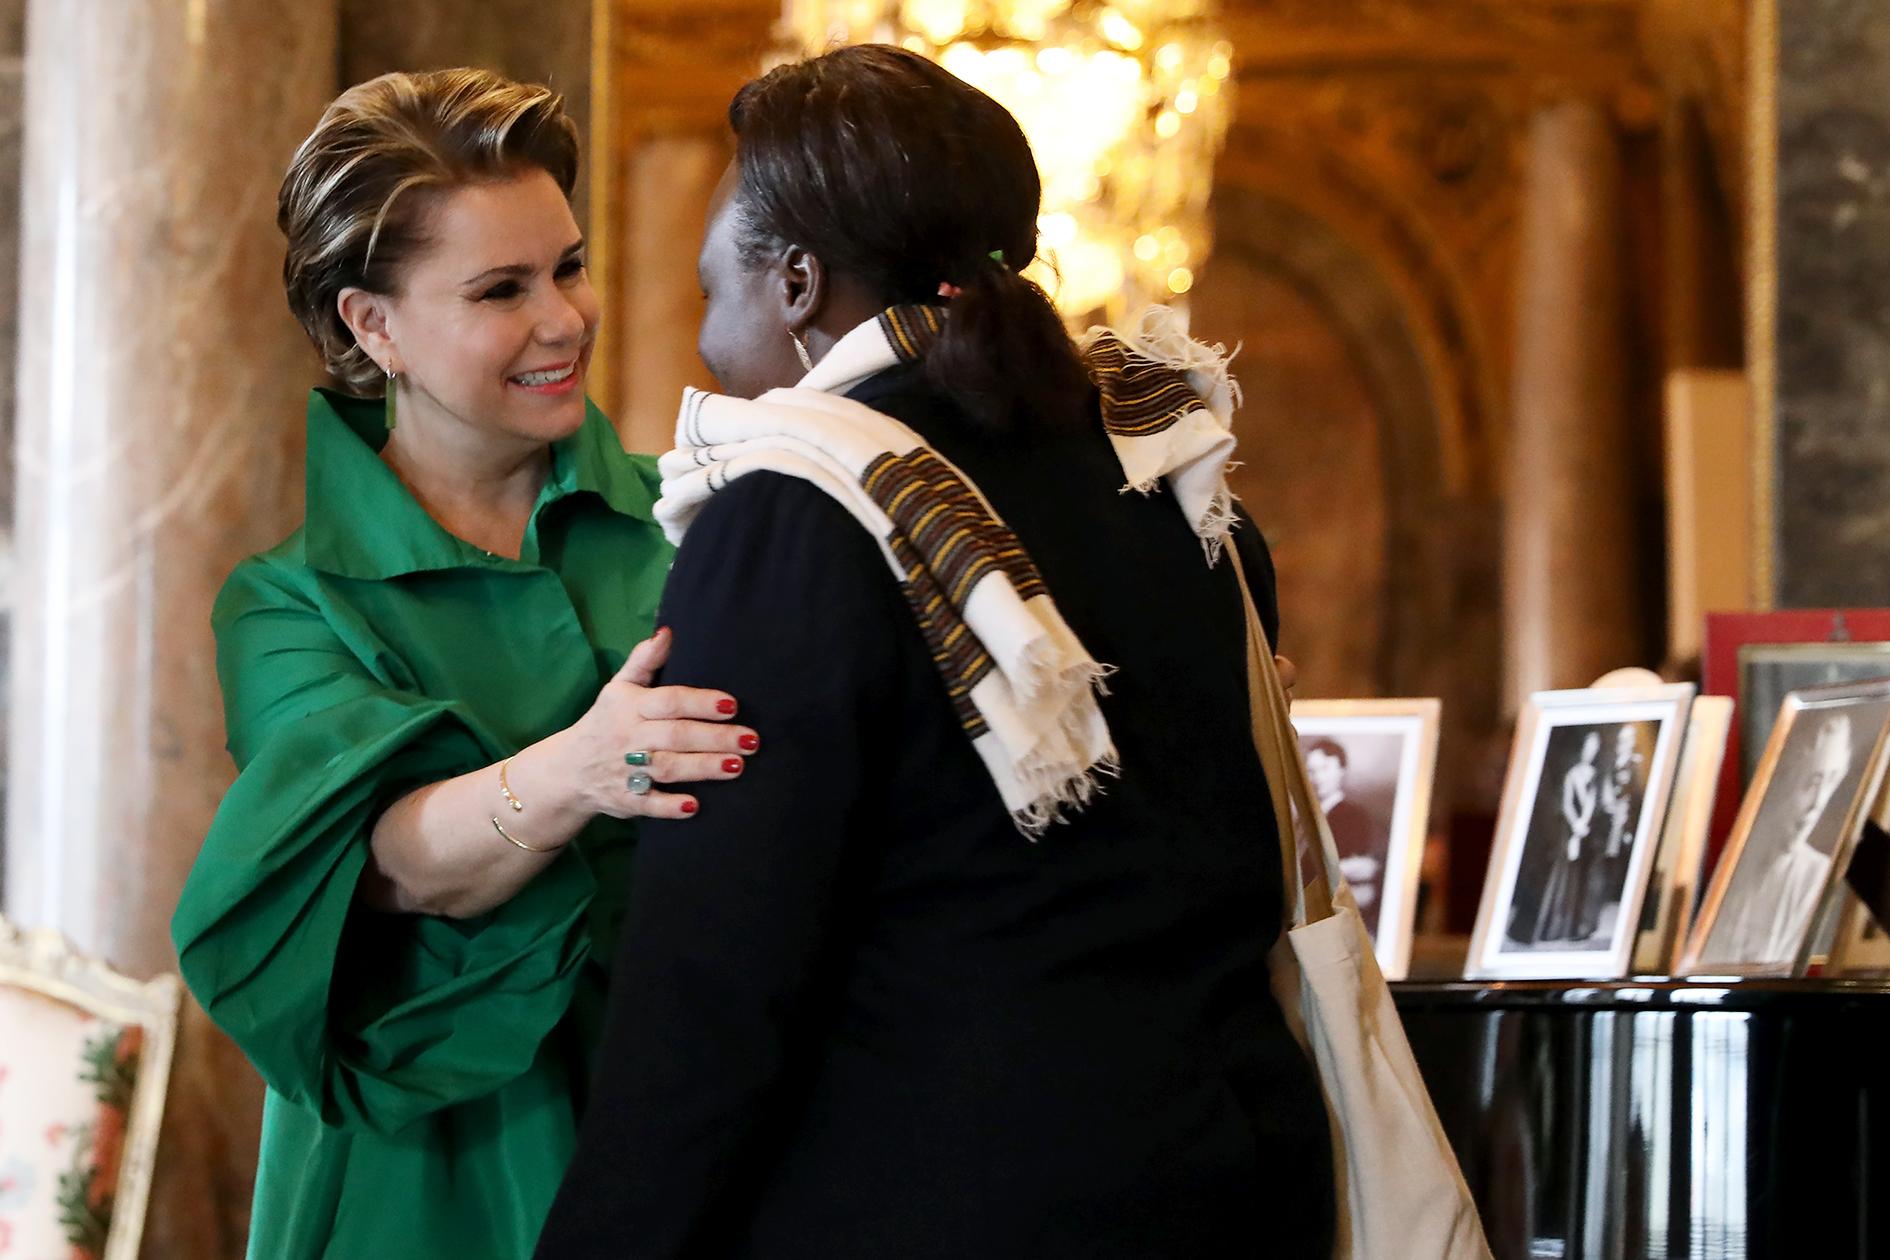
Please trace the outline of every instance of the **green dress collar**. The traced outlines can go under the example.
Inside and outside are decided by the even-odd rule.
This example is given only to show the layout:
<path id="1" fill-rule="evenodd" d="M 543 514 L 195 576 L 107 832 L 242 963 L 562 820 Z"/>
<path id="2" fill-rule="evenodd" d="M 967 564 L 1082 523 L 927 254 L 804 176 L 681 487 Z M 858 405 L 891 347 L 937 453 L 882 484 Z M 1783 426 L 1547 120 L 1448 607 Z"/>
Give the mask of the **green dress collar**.
<path id="1" fill-rule="evenodd" d="M 308 403 L 305 553 L 310 567 L 338 576 L 375 581 L 420 572 L 467 567 L 514 568 L 521 562 L 489 554 L 453 535 L 432 519 L 378 456 L 386 437 L 383 402 L 316 388 Z M 594 493 L 620 515 L 651 521 L 654 499 L 649 486 L 623 461 L 621 442 L 609 420 L 587 399 L 585 420 L 575 434 L 552 445 L 553 469 L 534 507 L 528 535 L 547 506 L 576 493 Z"/>

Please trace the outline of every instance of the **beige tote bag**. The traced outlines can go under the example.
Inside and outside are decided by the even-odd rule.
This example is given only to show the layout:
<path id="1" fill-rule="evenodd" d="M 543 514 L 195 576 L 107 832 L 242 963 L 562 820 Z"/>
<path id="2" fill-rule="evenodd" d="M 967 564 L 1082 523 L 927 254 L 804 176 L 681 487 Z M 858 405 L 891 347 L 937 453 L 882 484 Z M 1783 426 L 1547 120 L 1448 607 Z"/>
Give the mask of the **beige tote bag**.
<path id="1" fill-rule="evenodd" d="M 1312 793 L 1290 720 L 1287 701 L 1234 547 L 1230 545 L 1245 605 L 1253 734 L 1273 796 L 1286 875 L 1288 927 L 1269 955 L 1272 988 L 1290 1024 L 1316 1061 L 1332 1129 L 1338 1215 L 1335 1255 L 1343 1260 L 1488 1260 L 1491 1254 L 1472 1198 L 1429 1097 L 1350 890 L 1343 880 L 1330 831 Z M 1317 873 L 1309 882 L 1302 873 L 1308 866 Z"/>

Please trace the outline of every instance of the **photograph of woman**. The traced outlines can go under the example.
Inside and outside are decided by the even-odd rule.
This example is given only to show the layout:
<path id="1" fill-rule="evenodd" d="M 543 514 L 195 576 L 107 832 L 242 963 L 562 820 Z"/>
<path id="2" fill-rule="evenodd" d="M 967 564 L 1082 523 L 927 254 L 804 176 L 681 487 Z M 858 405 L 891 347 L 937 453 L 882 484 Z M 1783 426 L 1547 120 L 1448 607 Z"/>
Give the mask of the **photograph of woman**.
<path id="1" fill-rule="evenodd" d="M 1442 709 L 1435 697 L 1370 700 L 1294 700 L 1290 715 L 1316 802 L 1327 819 L 1344 879 L 1351 891 L 1381 970 L 1390 979 L 1405 977 L 1422 903 L 1435 898 L 1435 890 L 1426 890 L 1421 870 L 1430 841 L 1430 806 Z"/>
<path id="2" fill-rule="evenodd" d="M 1584 915 L 1588 890 L 1587 868 L 1593 865 L 1594 847 L 1591 840 L 1599 799 L 1597 759 L 1601 748 L 1601 733 L 1590 729 L 1583 737 L 1579 759 L 1562 774 L 1559 797 L 1561 818 L 1567 836 L 1560 852 L 1551 856 L 1547 877 L 1533 925 L 1522 937 L 1512 932 L 1512 939 L 1524 939 L 1533 943 L 1569 943 L 1586 938 L 1589 928 Z"/>

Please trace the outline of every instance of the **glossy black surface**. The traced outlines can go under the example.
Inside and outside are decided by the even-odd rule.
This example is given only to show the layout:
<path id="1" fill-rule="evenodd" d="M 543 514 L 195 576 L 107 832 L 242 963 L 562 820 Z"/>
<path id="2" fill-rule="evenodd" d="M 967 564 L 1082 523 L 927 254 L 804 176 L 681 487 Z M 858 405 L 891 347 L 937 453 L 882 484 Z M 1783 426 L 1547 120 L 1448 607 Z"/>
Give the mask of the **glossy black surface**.
<path id="1" fill-rule="evenodd" d="M 1890 1258 L 1890 986 L 1878 981 L 1651 981 L 1612 983 L 1483 982 L 1393 984 L 1412 1046 L 1481 1211 L 1498 1260 L 1537 1258 Z"/>

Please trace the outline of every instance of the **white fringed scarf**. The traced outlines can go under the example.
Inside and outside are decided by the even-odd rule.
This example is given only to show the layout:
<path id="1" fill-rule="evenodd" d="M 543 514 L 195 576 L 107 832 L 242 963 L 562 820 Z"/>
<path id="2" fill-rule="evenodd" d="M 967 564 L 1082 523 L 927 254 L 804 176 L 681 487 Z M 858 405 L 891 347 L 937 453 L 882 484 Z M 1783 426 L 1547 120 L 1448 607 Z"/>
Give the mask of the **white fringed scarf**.
<path id="1" fill-rule="evenodd" d="M 870 376 L 925 355 L 947 316 L 938 306 L 894 307 L 845 335 L 799 384 L 748 400 L 686 390 L 673 449 L 659 461 L 664 483 L 655 516 L 675 544 L 711 495 L 745 473 L 766 470 L 807 479 L 843 506 L 873 535 L 911 605 L 961 721 L 1019 828 L 1033 838 L 1098 791 L 1097 776 L 1116 771 L 1115 750 L 1096 698 L 1111 668 L 1094 660 L 1063 619 L 1030 558 L 975 485 L 903 423 L 841 395 Z M 1229 424 L 1239 396 L 1221 349 L 1191 341 L 1174 312 L 1156 306 L 1143 314 L 1132 334 L 1094 328 L 1081 341 L 1082 354 L 1100 391 L 1104 424 L 1125 473 L 1124 491 L 1149 492 L 1165 481 L 1203 543 L 1208 565 L 1215 563 L 1234 518 L 1224 473 L 1235 443 Z"/>

